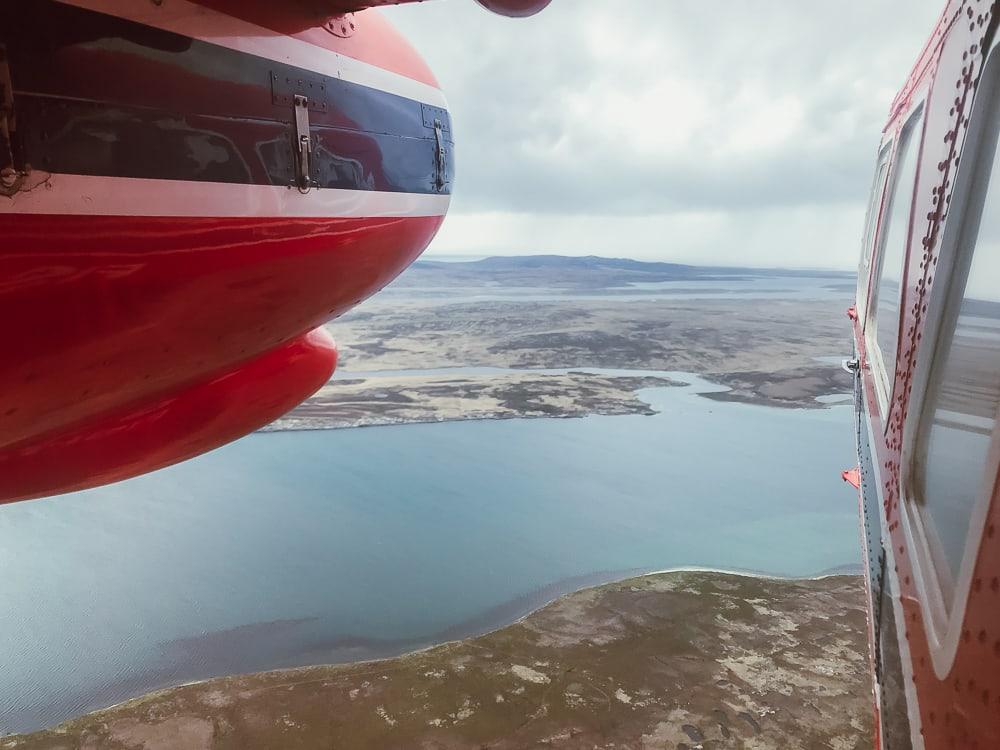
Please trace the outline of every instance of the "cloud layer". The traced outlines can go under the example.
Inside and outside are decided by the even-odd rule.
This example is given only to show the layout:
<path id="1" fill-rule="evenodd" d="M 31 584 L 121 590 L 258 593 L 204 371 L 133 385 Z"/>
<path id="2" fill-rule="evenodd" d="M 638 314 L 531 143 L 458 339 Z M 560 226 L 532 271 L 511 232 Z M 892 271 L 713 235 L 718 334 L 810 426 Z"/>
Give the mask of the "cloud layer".
<path id="1" fill-rule="evenodd" d="M 939 0 L 855 0 L 834 4 L 760 0 L 708 4 L 675 0 L 555 0 L 546 12 L 530 20 L 509 21 L 486 14 L 470 0 L 439 0 L 385 11 L 431 63 L 450 101 L 458 140 L 458 177 L 452 213 L 430 252 L 472 254 L 550 252 L 615 255 L 697 262 L 853 268 L 877 142 L 891 99 L 901 85 L 944 4 Z"/>

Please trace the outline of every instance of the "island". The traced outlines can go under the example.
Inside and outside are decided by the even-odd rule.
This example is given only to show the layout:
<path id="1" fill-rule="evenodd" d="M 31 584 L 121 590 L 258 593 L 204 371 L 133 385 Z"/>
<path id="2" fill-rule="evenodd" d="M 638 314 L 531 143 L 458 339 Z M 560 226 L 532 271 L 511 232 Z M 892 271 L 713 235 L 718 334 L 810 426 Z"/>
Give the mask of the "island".
<path id="1" fill-rule="evenodd" d="M 0 738 L 0 750 L 314 750 L 318 748 L 474 750 L 515 748 L 673 750 L 746 748 L 866 750 L 873 745 L 863 583 L 855 574 L 805 580 L 786 580 L 712 572 L 679 571 L 647 575 L 569 594 L 512 625 L 486 635 L 382 661 L 287 670 L 222 678 L 163 690 L 34 734 Z"/>

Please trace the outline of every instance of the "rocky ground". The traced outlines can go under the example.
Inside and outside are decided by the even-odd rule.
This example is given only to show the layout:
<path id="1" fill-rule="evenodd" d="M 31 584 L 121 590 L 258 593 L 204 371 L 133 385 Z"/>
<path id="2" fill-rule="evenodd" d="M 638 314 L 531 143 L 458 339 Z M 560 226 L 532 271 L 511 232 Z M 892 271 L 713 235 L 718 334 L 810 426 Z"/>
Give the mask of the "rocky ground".
<path id="1" fill-rule="evenodd" d="M 680 750 L 746 748 L 861 750 L 873 746 L 862 581 L 856 576 L 835 576 L 818 580 L 786 581 L 713 573 L 680 572 L 650 575 L 571 594 L 515 624 L 488 635 L 381 662 L 282 671 L 220 679 L 164 691 L 68 722 L 52 730 L 0 739 L 1 750 L 81 750 L 344 749 L 509 750 L 516 748 L 659 749 Z"/>
<path id="2" fill-rule="evenodd" d="M 372 378 L 346 378 L 333 381 L 292 412 L 268 426 L 268 430 L 321 429 L 408 423 L 487 419 L 550 417 L 578 417 L 589 415 L 653 414 L 654 410 L 637 396 L 636 389 L 674 385 L 670 379 L 657 377 L 608 377 L 580 372 L 561 375 L 511 372 L 490 375 L 420 376 L 391 376 Z"/>
<path id="3" fill-rule="evenodd" d="M 514 372 L 514 368 L 553 369 L 590 368 L 693 372 L 732 389 L 707 397 L 782 407 L 819 408 L 816 397 L 850 390 L 850 377 L 829 358 L 850 353 L 843 310 L 828 301 L 722 299 L 686 300 L 671 299 L 629 300 L 608 296 L 585 300 L 557 298 L 545 302 L 506 300 L 450 302 L 445 299 L 414 299 L 398 294 L 387 299 L 376 297 L 328 327 L 337 341 L 341 355 L 338 373 L 329 385 L 269 429 L 320 428 L 468 419 L 653 413 L 634 391 L 654 384 L 651 378 L 615 378 L 581 374 L 561 376 Z M 399 370 L 427 370 L 458 367 L 509 368 L 512 372 L 471 375 L 462 372 L 394 375 Z"/>
<path id="4" fill-rule="evenodd" d="M 686 371 L 718 377 L 733 372 L 771 374 L 800 369 L 837 370 L 838 364 L 817 362 L 815 358 L 849 354 L 850 339 L 844 305 L 831 301 L 654 298 L 630 301 L 611 296 L 577 299 L 469 301 L 421 300 L 377 296 L 328 326 L 340 346 L 345 372 L 456 367 L 557 368 L 590 367 Z"/>
<path id="5" fill-rule="evenodd" d="M 382 292 L 328 326 L 341 351 L 337 374 L 328 386 L 270 429 L 306 429 L 466 419 L 653 413 L 634 391 L 648 385 L 648 379 L 540 375 L 513 370 L 590 368 L 694 372 L 731 389 L 708 397 L 783 407 L 821 408 L 814 398 L 850 390 L 850 379 L 834 359 L 850 354 L 849 328 L 844 314 L 855 284 L 844 275 L 831 274 L 826 283 L 801 278 L 797 272 L 715 269 L 611 259 L 532 256 L 457 263 L 418 262 Z M 485 367 L 512 370 L 505 373 L 396 373 L 401 370 L 418 371 Z M 757 283 L 769 284 L 771 297 L 739 297 Z M 663 292 L 649 292 L 649 284 L 681 281 L 682 285 Z"/>

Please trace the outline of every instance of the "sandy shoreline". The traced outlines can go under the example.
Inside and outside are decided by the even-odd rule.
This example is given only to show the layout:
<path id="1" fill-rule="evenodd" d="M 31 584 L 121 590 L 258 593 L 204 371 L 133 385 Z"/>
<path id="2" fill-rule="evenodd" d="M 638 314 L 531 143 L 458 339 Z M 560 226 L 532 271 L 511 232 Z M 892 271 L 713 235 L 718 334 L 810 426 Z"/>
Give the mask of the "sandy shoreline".
<path id="1" fill-rule="evenodd" d="M 392 370 L 355 378 L 350 373 L 333 380 L 288 414 L 267 426 L 261 431 L 318 430 L 423 423 L 524 418 L 575 418 L 593 415 L 652 415 L 657 412 L 639 396 L 638 390 L 679 385 L 655 370 L 643 375 L 615 376 L 583 372 L 552 374 L 514 369 L 487 374 L 425 375 L 394 375 Z M 844 391 L 840 369 L 827 365 L 816 365 L 771 375 L 751 373 L 695 374 L 719 385 L 721 389 L 697 394 L 705 398 L 783 408 L 822 409 L 830 406 L 816 399 Z"/>
<path id="2" fill-rule="evenodd" d="M 334 379 L 303 404 L 267 427 L 265 431 L 339 428 L 473 420 L 547 417 L 566 418 L 592 415 L 655 414 L 654 410 L 637 396 L 638 389 L 678 385 L 673 380 L 653 373 L 643 376 L 613 376 L 583 372 L 557 374 L 511 370 L 485 374 L 425 375 L 393 375 L 391 371 L 374 377 Z"/>

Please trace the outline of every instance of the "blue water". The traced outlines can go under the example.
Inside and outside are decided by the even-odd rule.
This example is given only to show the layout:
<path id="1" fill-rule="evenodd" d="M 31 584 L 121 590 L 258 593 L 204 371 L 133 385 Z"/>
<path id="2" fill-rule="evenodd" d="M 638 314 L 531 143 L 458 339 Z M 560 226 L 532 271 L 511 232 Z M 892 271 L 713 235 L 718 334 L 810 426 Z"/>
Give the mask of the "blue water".
<path id="1" fill-rule="evenodd" d="M 633 571 L 688 565 L 752 570 L 791 576 L 810 575 L 859 560 L 855 497 L 840 482 L 839 471 L 853 463 L 850 406 L 813 410 L 784 410 L 708 400 L 683 387 L 643 391 L 660 415 L 467 422 L 311 432 L 258 434 L 185 464 L 103 489 L 0 508 L 0 733 L 33 729 L 165 685 L 228 673 L 386 655 L 500 626 L 561 592 Z"/>

